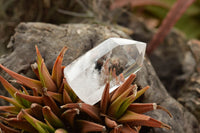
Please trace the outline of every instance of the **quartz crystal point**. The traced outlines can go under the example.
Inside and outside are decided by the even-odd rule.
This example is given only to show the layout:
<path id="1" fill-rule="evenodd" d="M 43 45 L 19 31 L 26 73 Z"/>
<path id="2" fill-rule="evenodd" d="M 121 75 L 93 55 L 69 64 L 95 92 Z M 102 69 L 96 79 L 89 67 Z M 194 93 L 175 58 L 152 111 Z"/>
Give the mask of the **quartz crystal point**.
<path id="1" fill-rule="evenodd" d="M 141 68 L 143 61 L 146 47 L 145 43 L 127 39 L 117 38 L 109 38 L 98 45 L 77 59 L 67 66 L 65 67 L 64 71 L 64 75 L 68 83 L 80 99 L 84 102 L 88 104 L 93 105 L 99 101 L 100 101 L 104 88 L 106 82 L 110 79 L 110 92 L 114 91 L 121 83 L 120 81 L 117 81 L 117 78 L 113 78 L 111 73 L 115 70 L 117 76 L 122 73 L 126 79 L 131 73 L 135 73 Z"/>

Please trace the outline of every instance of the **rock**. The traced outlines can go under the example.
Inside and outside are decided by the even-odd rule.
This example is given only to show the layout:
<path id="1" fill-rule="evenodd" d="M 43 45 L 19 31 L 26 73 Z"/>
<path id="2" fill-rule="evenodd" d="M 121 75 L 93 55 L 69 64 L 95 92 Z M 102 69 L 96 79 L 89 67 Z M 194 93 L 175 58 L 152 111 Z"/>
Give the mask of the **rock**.
<path id="1" fill-rule="evenodd" d="M 18 73 L 31 77 L 35 78 L 30 66 L 32 64 L 36 61 L 35 45 L 38 45 L 40 51 L 44 59 L 48 69 L 51 69 L 56 58 L 58 54 L 64 45 L 68 47 L 68 51 L 66 52 L 66 56 L 63 62 L 64 65 L 70 64 L 72 61 L 96 45 L 108 38 L 113 37 L 129 37 L 120 31 L 112 28 L 98 25 L 91 25 L 77 24 L 57 26 L 55 25 L 40 23 L 21 23 L 16 27 L 16 32 L 11 39 L 8 45 L 10 47 L 13 49 L 13 52 L 10 54 L 1 58 L 0 59 L 0 63 L 12 70 Z M 0 75 L 8 80 L 13 79 L 2 70 L 0 70 Z M 5 95 L 9 95 L 6 91 L 1 89 L 0 94 Z M 0 104 L 6 104 L 2 99 Z"/>
<path id="2" fill-rule="evenodd" d="M 99 25 L 71 24 L 59 26 L 49 24 L 39 23 L 22 23 L 16 28 L 16 32 L 12 38 L 9 44 L 13 48 L 13 52 L 5 58 L 0 58 L 0 63 L 12 70 L 19 73 L 33 77 L 33 73 L 31 72 L 30 65 L 35 62 L 36 55 L 34 46 L 38 45 L 41 53 L 44 58 L 48 68 L 52 68 L 54 62 L 56 57 L 63 46 L 67 46 L 69 50 L 66 52 L 64 60 L 63 65 L 67 65 L 68 64 L 81 55 L 104 40 L 110 37 L 120 37 L 129 38 L 124 33 L 118 30 L 113 29 L 112 27 L 108 27 Z M 144 97 L 143 102 L 155 102 L 163 106 L 169 110 L 173 114 L 174 118 L 169 118 L 165 112 L 161 111 L 154 111 L 149 113 L 152 117 L 162 121 L 172 126 L 172 130 L 168 131 L 163 129 L 155 128 L 148 129 L 153 132 L 158 133 L 163 133 L 167 132 L 174 133 L 196 133 L 200 132 L 198 122 L 194 116 L 190 113 L 181 105 L 174 99 L 170 96 L 158 78 L 151 64 L 148 60 L 145 59 L 144 66 L 138 74 L 136 82 L 141 86 L 149 85 L 152 87 L 145 93 Z M 0 70 L 1 75 L 7 79 L 10 77 Z"/>
<path id="3" fill-rule="evenodd" d="M 150 59 L 153 66 L 154 67 L 159 78 L 162 82 L 169 93 L 175 98 L 185 107 L 192 113 L 196 116 L 196 117 L 200 122 L 200 82 L 199 84 L 200 76 L 200 41 L 193 40 L 188 43 L 188 41 L 182 33 L 176 30 L 172 30 L 161 45 L 159 45 L 155 51 L 151 54 Z M 125 16 L 121 24 L 134 30 L 134 32 L 131 36 L 133 39 L 141 41 L 149 42 L 152 37 L 153 33 L 153 29 L 148 29 L 142 20 L 139 22 L 137 18 L 131 16 Z M 128 19 L 125 22 L 124 19 Z"/>
<path id="4" fill-rule="evenodd" d="M 186 82 L 186 83 L 182 89 L 181 90 L 178 96 L 178 101 L 183 104 L 186 108 L 196 116 L 200 123 L 200 42 L 198 41 L 190 41 L 188 44 L 189 48 L 190 46 L 191 53 L 195 59 L 195 61 L 197 65 L 195 66 L 195 70 L 192 75 Z"/>
<path id="5" fill-rule="evenodd" d="M 198 122 L 196 118 L 189 112 L 179 103 L 173 98 L 170 96 L 161 82 L 158 78 L 149 60 L 147 58 L 145 62 L 144 60 L 144 65 L 141 70 L 137 73 L 137 77 L 136 81 L 138 85 L 143 87 L 147 85 L 151 87 L 144 95 L 143 102 L 148 102 L 156 103 L 164 107 L 170 111 L 173 116 L 173 118 L 168 117 L 166 113 L 162 111 L 156 110 L 152 112 L 149 112 L 148 115 L 149 115 L 156 119 L 168 124 L 173 128 L 169 131 L 164 129 L 155 128 L 151 131 L 149 132 L 154 133 L 197 133 L 200 131 L 200 127 Z M 143 132 L 145 133 L 151 129 L 145 129 Z"/>
<path id="6" fill-rule="evenodd" d="M 8 56 L 0 59 L 0 63 L 6 66 L 10 69 L 18 73 L 21 73 L 27 75 L 32 75 L 31 68 L 30 70 L 30 65 L 36 61 L 35 45 L 38 45 L 41 53 L 44 58 L 47 65 L 49 69 L 52 68 L 54 62 L 58 54 L 64 45 L 68 47 L 68 51 L 66 52 L 67 58 L 65 58 L 63 64 L 67 65 L 68 64 L 81 55 L 102 41 L 110 37 L 114 37 L 127 36 L 123 32 L 112 29 L 103 26 L 93 25 L 94 26 L 80 24 L 68 25 L 57 26 L 49 24 L 37 23 L 20 23 L 16 29 L 16 32 L 10 41 L 8 45 L 14 49 L 12 53 Z M 4 78 L 8 78 L 7 74 Z"/>
<path id="7" fill-rule="evenodd" d="M 191 52 L 190 53 L 190 48 L 187 44 L 188 41 L 181 32 L 178 31 L 173 29 L 165 39 L 164 42 L 157 47 L 154 52 L 150 55 L 150 59 L 153 66 L 154 67 L 159 78 L 162 82 L 167 90 L 173 97 L 177 98 L 179 90 L 181 90 L 184 85 L 188 79 L 194 71 L 195 67 L 195 60 Z M 119 23 L 129 28 L 129 29 L 133 29 L 134 33 L 130 35 L 134 40 L 143 41 L 147 43 L 150 41 L 154 33 L 153 34 L 153 29 L 149 29 L 145 24 L 144 20 L 140 19 L 139 19 L 133 15 L 128 14 L 124 14 L 120 20 L 119 18 Z M 200 62 L 199 64 L 199 69 L 200 67 Z"/>
<path id="8" fill-rule="evenodd" d="M 194 72 L 196 63 L 193 56 L 190 51 L 190 49 L 187 44 L 187 40 L 178 32 L 176 31 L 172 31 L 161 45 L 159 45 L 155 51 L 154 51 L 150 57 L 150 59 L 160 79 L 163 83 L 168 91 L 173 97 L 177 98 L 179 90 L 181 90 L 184 85 L 193 72 Z"/>

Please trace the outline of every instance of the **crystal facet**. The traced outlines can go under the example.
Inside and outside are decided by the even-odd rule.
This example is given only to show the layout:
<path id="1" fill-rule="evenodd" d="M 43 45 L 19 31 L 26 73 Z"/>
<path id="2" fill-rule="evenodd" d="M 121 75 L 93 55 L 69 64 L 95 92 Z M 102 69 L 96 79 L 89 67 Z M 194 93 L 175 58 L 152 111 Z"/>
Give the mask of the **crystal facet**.
<path id="1" fill-rule="evenodd" d="M 92 105 L 98 102 L 101 98 L 104 88 L 106 82 L 110 79 L 110 92 L 114 91 L 121 83 L 115 75 L 115 72 L 117 76 L 122 73 L 126 79 L 131 73 L 135 73 L 141 68 L 143 61 L 146 47 L 145 43 L 127 39 L 117 38 L 109 38 L 80 57 L 67 66 L 64 70 L 64 74 L 67 81 L 71 87 L 80 99 L 86 103 Z"/>

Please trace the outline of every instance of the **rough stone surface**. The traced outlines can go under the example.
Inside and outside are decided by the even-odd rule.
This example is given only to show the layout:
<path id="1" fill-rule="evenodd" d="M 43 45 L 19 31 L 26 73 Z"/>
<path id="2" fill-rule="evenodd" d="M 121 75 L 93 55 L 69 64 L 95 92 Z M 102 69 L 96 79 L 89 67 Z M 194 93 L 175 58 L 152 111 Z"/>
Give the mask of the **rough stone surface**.
<path id="1" fill-rule="evenodd" d="M 97 25 L 72 24 L 60 26 L 50 25 L 52 24 L 36 23 L 22 23 L 16 28 L 16 32 L 10 41 L 9 45 L 14 51 L 9 55 L 0 59 L 0 63 L 12 70 L 18 73 L 34 77 L 29 65 L 35 62 L 35 50 L 34 45 L 38 45 L 42 55 L 44 58 L 48 68 L 51 68 L 53 64 L 56 57 L 63 46 L 66 46 L 70 49 L 65 53 L 65 58 L 63 64 L 66 65 L 102 41 L 110 37 L 128 37 L 122 32 L 109 27 Z M 174 99 L 170 96 L 158 78 L 151 64 L 147 59 L 144 63 L 145 64 L 141 71 L 137 74 L 137 78 L 136 82 L 141 86 L 149 85 L 152 87 L 145 93 L 144 97 L 143 102 L 155 102 L 163 106 L 169 110 L 173 114 L 174 118 L 170 119 L 165 112 L 159 111 L 148 112 L 152 117 L 162 121 L 172 126 L 172 130 L 169 131 L 164 129 L 154 128 L 148 129 L 147 128 L 148 132 L 161 133 L 199 133 L 200 131 L 198 122 L 196 118 Z M 0 74 L 9 80 L 9 76 L 5 74 L 1 69 Z"/>
<path id="2" fill-rule="evenodd" d="M 137 84 L 143 87 L 147 85 L 150 85 L 150 89 L 144 94 L 143 102 L 149 102 L 156 103 L 166 108 L 172 113 L 173 117 L 173 118 L 168 117 L 166 113 L 162 111 L 158 110 L 151 112 L 148 113 L 149 115 L 158 120 L 160 120 L 170 125 L 173 128 L 169 131 L 164 129 L 155 128 L 151 130 L 149 129 L 144 130 L 144 133 L 148 131 L 152 133 L 192 133 L 190 132 L 198 133 L 200 130 L 199 124 L 196 118 L 190 113 L 179 103 L 173 98 L 169 95 L 165 88 L 158 78 L 149 60 L 145 60 L 147 61 L 144 61 L 144 66 L 137 74 L 137 78 L 136 80 Z"/>
<path id="3" fill-rule="evenodd" d="M 192 75 L 187 81 L 183 88 L 181 90 L 178 96 L 178 101 L 183 104 L 186 108 L 196 116 L 200 123 L 200 42 L 198 41 L 190 41 L 188 44 L 189 47 L 197 65 L 195 66 L 195 70 Z"/>
<path id="4" fill-rule="evenodd" d="M 188 41 L 184 35 L 180 32 L 176 30 L 172 30 L 169 34 L 165 39 L 163 43 L 159 45 L 155 51 L 151 54 L 150 59 L 153 66 L 154 67 L 159 78 L 162 82 L 170 95 L 177 99 L 185 107 L 192 113 L 196 116 L 200 122 L 200 81 L 199 83 L 200 77 L 200 41 L 194 40 Z M 142 20 L 138 21 L 138 19 L 133 16 L 129 17 L 125 16 L 121 24 L 134 30 L 134 33 L 130 36 L 134 39 L 140 41 L 148 42 L 151 40 L 153 33 L 153 29 L 148 29 Z M 128 19 L 125 22 L 124 19 Z"/>
<path id="5" fill-rule="evenodd" d="M 56 57 L 62 48 L 63 46 L 67 46 L 68 50 L 66 53 L 67 57 L 64 59 L 63 63 L 65 66 L 81 55 L 102 41 L 110 37 L 119 37 L 123 35 L 125 38 L 125 34 L 123 32 L 112 29 L 109 29 L 109 27 L 94 25 L 93 26 L 87 25 L 78 24 L 70 25 L 57 26 L 49 24 L 37 23 L 20 23 L 16 29 L 16 32 L 10 41 L 8 45 L 10 47 L 14 50 L 10 55 L 0 59 L 0 63 L 6 66 L 10 69 L 18 73 L 22 73 L 26 75 L 31 73 L 30 64 L 34 63 L 36 58 L 35 45 L 38 45 L 40 51 L 45 60 L 45 62 L 50 70 L 51 66 L 52 67 Z M 6 74 L 6 78 L 8 78 Z"/>
<path id="6" fill-rule="evenodd" d="M 154 67 L 159 78 L 162 82 L 167 90 L 173 97 L 177 98 L 179 90 L 181 90 L 184 85 L 194 71 L 195 67 L 195 61 L 193 56 L 190 50 L 190 48 L 187 44 L 188 40 L 184 36 L 183 34 L 176 30 L 172 30 L 169 34 L 165 39 L 163 43 L 158 46 L 155 50 L 150 56 L 150 59 L 153 66 Z M 143 41 L 147 43 L 150 41 L 154 33 L 153 29 L 149 29 L 145 24 L 144 20 L 138 20 L 138 18 L 133 16 L 126 16 L 130 14 L 125 14 L 119 23 L 129 28 L 134 30 L 133 34 L 130 36 L 134 39 L 139 41 Z M 200 67 L 200 62 L 199 65 Z"/>
<path id="7" fill-rule="evenodd" d="M 196 63 L 190 49 L 187 44 L 187 40 L 182 36 L 176 32 L 174 30 L 173 32 L 167 36 L 169 37 L 165 39 L 164 43 L 159 46 L 150 57 L 151 61 L 159 76 L 159 77 L 167 89 L 173 97 L 177 98 L 178 94 L 177 92 L 182 88 L 187 81 L 190 76 L 194 72 Z"/>

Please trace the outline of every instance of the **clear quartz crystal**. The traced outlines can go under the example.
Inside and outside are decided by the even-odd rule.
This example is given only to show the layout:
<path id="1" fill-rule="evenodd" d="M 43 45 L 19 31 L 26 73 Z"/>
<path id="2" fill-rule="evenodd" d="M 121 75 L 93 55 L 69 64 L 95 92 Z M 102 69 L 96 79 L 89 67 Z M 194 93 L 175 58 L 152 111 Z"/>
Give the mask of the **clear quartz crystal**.
<path id="1" fill-rule="evenodd" d="M 67 81 L 71 87 L 80 99 L 84 102 L 88 104 L 93 105 L 99 101 L 100 101 L 107 80 L 111 81 L 110 82 L 110 92 L 114 91 L 114 90 L 122 83 L 112 76 L 112 71 L 116 70 L 117 76 L 122 73 L 126 79 L 131 73 L 135 73 L 141 68 L 143 61 L 146 47 L 145 43 L 127 39 L 117 38 L 109 38 L 98 45 L 77 59 L 67 66 L 64 70 L 64 75 Z"/>

